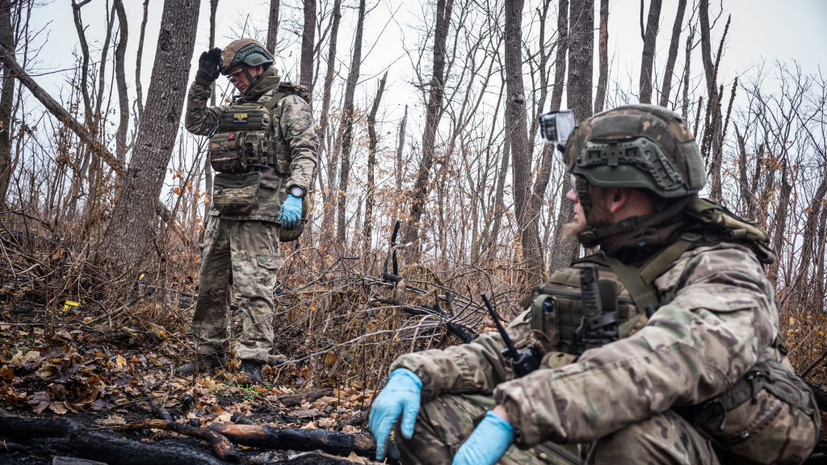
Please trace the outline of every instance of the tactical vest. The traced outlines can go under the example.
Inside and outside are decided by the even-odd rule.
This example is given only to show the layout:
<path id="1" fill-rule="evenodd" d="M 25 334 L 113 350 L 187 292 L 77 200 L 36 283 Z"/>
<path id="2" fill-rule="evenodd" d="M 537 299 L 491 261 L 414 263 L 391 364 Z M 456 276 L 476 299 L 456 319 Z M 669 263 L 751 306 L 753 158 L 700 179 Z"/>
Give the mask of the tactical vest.
<path id="1" fill-rule="evenodd" d="M 246 215 L 262 202 L 263 191 L 261 186 L 270 187 L 262 178 L 261 171 L 272 169 L 282 181 L 277 187 L 279 191 L 275 202 L 278 207 L 286 198 L 284 182 L 290 175 L 290 153 L 288 145 L 280 130 L 279 116 L 272 111 L 281 99 L 289 95 L 297 95 L 309 102 L 309 95 L 303 87 L 281 82 L 278 87 L 267 92 L 257 100 L 232 104 L 223 111 L 215 128 L 209 139 L 209 157 L 211 165 L 217 172 L 213 197 L 214 205 L 222 215 L 237 216 Z M 309 195 L 305 195 L 302 202 L 302 219 L 298 227 L 291 229 L 278 228 L 281 242 L 296 240 L 303 231 L 309 209 Z"/>
<path id="2" fill-rule="evenodd" d="M 556 368 L 574 361 L 582 351 L 630 336 L 643 327 L 661 304 L 668 304 L 676 295 L 662 295 L 653 282 L 686 251 L 727 241 L 748 245 L 763 264 L 773 263 L 775 257 L 766 246 L 769 237 L 758 228 L 718 205 L 703 199 L 694 199 L 684 212 L 696 220 L 696 224 L 640 266 L 634 267 L 601 253 L 578 260 L 570 268 L 553 274 L 547 283 L 533 289 L 531 295 L 522 302 L 531 305 L 531 335 L 520 346 L 531 345 L 543 354 L 541 367 Z M 712 442 L 721 457 L 728 459 L 727 463 L 801 463 L 807 458 L 819 435 L 820 423 L 819 410 L 806 384 L 779 362 L 767 361 L 756 365 L 738 382 L 727 391 L 699 405 L 673 408 L 691 423 Z M 579 269 L 589 263 L 596 265 L 598 270 L 597 286 L 602 314 L 597 318 L 585 319 Z M 773 345 L 782 355 L 787 353 L 778 335 Z"/>

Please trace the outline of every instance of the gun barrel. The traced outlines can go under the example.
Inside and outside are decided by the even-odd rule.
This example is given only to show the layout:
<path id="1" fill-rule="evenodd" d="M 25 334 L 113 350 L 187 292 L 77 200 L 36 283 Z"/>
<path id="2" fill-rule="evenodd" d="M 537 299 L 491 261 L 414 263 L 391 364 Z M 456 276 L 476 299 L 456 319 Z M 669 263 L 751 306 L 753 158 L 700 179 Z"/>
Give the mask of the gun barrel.
<path id="1" fill-rule="evenodd" d="M 505 344 L 509 354 L 509 357 L 513 360 L 518 360 L 520 356 L 513 342 L 500 322 L 500 318 L 494 309 L 485 293 L 483 291 L 480 295 L 499 332 Z"/>

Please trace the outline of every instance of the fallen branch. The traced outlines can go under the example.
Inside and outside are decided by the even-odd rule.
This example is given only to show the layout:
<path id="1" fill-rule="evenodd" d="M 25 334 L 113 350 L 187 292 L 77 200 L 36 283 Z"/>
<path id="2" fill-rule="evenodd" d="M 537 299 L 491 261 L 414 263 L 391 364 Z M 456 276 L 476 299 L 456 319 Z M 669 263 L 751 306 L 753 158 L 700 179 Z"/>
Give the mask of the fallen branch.
<path id="1" fill-rule="evenodd" d="M 329 389 L 321 389 L 295 395 L 290 395 L 279 397 L 278 400 L 286 407 L 293 407 L 299 405 L 304 402 L 312 402 L 326 396 L 332 396 L 334 392 L 333 389 L 327 388 Z"/>
<path id="2" fill-rule="evenodd" d="M 319 450 L 336 455 L 348 455 L 352 452 L 365 457 L 374 457 L 376 449 L 376 442 L 372 435 L 364 433 L 357 433 L 353 434 L 319 429 L 313 430 L 294 428 L 284 428 L 254 425 L 233 425 L 214 423 L 208 427 L 225 436 L 234 443 L 248 446 L 280 450 L 285 449 L 305 451 Z M 391 442 L 387 463 L 398 463 L 398 452 Z"/>
<path id="3" fill-rule="evenodd" d="M 171 421 L 160 419 L 150 419 L 126 425 L 118 429 L 126 431 L 131 431 L 147 429 L 159 429 L 173 432 L 180 434 L 198 438 L 208 442 L 212 450 L 220 460 L 238 463 L 241 459 L 232 443 L 223 435 L 208 428 L 202 427 L 196 427 Z"/>

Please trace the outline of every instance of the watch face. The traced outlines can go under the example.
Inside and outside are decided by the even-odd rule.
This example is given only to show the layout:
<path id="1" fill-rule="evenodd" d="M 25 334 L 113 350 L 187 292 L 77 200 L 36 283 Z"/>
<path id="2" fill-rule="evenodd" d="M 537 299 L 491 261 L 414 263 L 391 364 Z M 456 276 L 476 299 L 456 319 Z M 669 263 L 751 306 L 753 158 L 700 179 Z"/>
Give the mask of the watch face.
<path id="1" fill-rule="evenodd" d="M 294 186 L 289 189 L 288 193 L 293 196 L 301 198 L 304 194 L 304 190 L 298 187 Z"/>

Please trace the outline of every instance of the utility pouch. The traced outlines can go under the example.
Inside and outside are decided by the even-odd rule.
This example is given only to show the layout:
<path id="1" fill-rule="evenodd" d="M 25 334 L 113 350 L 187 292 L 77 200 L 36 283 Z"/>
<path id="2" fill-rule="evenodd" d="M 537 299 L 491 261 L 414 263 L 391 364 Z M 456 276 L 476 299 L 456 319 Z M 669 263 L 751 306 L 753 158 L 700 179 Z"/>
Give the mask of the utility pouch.
<path id="1" fill-rule="evenodd" d="M 213 202 L 214 207 L 222 214 L 231 215 L 245 215 L 250 213 L 256 205 L 256 201 L 261 181 L 261 173 L 255 171 L 250 173 L 240 174 L 218 173 L 214 179 Z"/>
<path id="2" fill-rule="evenodd" d="M 267 140 L 263 132 L 250 132 L 241 131 L 237 132 L 223 132 L 215 134 L 210 138 L 209 153 L 211 166 L 219 173 L 246 173 L 254 167 L 272 166 L 275 158 L 271 148 L 272 142 Z"/>
<path id="3" fill-rule="evenodd" d="M 675 409 L 707 436 L 723 455 L 731 460 L 726 463 L 761 464 L 801 464 L 810 454 L 819 438 L 820 422 L 819 412 L 814 396 L 806 384 L 796 375 L 788 370 L 779 362 L 769 361 L 757 365 L 727 391 L 701 404 L 690 407 L 679 407 Z"/>

